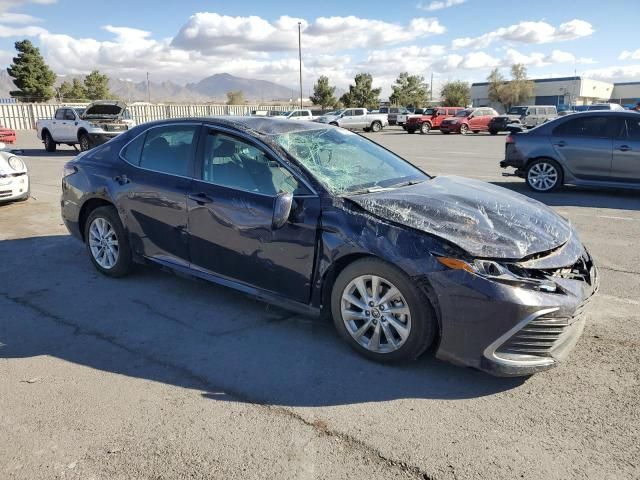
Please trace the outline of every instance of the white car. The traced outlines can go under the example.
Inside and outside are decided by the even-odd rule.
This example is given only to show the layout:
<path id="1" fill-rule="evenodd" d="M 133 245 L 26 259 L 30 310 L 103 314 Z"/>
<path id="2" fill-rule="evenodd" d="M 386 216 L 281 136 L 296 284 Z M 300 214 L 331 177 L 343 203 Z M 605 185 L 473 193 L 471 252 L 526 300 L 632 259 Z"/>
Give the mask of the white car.
<path id="1" fill-rule="evenodd" d="M 30 194 L 30 185 L 27 167 L 23 160 L 10 151 L 4 151 L 4 144 L 0 143 L 0 203 L 10 201 L 23 201 L 28 199 Z"/>
<path id="2" fill-rule="evenodd" d="M 291 120 L 302 121 L 311 121 L 313 118 L 311 110 L 307 109 L 296 109 L 280 113 L 280 117 L 286 118 Z"/>

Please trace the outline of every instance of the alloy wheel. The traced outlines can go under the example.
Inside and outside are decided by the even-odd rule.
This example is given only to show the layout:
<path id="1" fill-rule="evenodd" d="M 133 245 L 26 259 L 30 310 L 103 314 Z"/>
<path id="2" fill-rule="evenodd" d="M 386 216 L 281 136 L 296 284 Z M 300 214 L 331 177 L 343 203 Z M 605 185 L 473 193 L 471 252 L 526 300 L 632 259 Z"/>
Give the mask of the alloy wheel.
<path id="1" fill-rule="evenodd" d="M 557 169 L 552 164 L 545 162 L 539 162 L 532 166 L 527 173 L 527 179 L 532 188 L 539 191 L 547 191 L 553 189 L 558 181 L 559 175 Z"/>
<path id="2" fill-rule="evenodd" d="M 409 306 L 399 289 L 389 281 L 379 276 L 373 275 L 363 275 L 357 277 L 347 284 L 342 294 L 341 301 L 341 315 L 346 329 L 354 340 L 364 348 L 374 353 L 389 353 L 401 348 L 409 337 L 411 330 L 411 314 Z"/>
<path id="3" fill-rule="evenodd" d="M 108 220 L 102 217 L 97 217 L 92 222 L 89 229 L 89 238 L 88 240 L 91 253 L 93 257 L 100 267 L 108 270 L 114 267 L 118 260 L 119 252 L 119 248 L 118 239 L 115 230 Z"/>
<path id="4" fill-rule="evenodd" d="M 469 129 L 467 125 L 466 124 L 462 124 L 460 127 L 460 132 L 462 135 L 466 135 L 468 133 Z"/>

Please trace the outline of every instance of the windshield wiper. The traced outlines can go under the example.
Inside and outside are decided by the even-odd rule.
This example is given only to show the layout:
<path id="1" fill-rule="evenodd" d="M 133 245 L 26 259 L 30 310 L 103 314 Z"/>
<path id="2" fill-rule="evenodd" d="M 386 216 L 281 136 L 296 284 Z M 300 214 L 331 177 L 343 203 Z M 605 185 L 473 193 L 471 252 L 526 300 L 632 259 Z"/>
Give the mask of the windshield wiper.
<path id="1" fill-rule="evenodd" d="M 369 193 L 373 193 L 390 190 L 421 183 L 425 180 L 413 180 L 411 181 L 407 181 L 400 183 L 384 187 L 378 185 L 348 192 L 345 193 L 348 195 L 357 195 Z"/>

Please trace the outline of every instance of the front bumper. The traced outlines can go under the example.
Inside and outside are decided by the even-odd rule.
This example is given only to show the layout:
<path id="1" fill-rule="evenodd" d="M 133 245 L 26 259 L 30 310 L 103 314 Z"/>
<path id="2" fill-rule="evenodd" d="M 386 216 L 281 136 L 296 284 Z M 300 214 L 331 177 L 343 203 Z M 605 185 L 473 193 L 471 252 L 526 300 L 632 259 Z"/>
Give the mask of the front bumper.
<path id="1" fill-rule="evenodd" d="M 29 178 L 27 173 L 22 173 L 13 175 L 5 176 L 0 177 L 0 202 L 10 201 L 23 198 L 29 193 Z"/>
<path id="2" fill-rule="evenodd" d="M 553 368 L 566 357 L 576 344 L 584 328 L 589 300 L 599 287 L 596 266 L 590 267 L 588 279 L 553 278 L 560 288 L 560 292 L 552 293 L 527 289 L 501 283 L 459 270 L 447 270 L 429 276 L 429 283 L 436 295 L 440 320 L 441 338 L 436 354 L 438 358 L 459 365 L 474 367 L 497 376 L 523 376 Z M 592 260 L 575 237 L 558 251 L 546 258 L 529 262 L 538 262 L 536 269 L 550 270 L 582 261 L 587 265 L 592 265 Z M 550 268 L 551 256 L 558 265 Z"/>
<path id="3" fill-rule="evenodd" d="M 441 124 L 440 127 L 440 131 L 447 133 L 458 133 L 460 130 L 460 124 Z"/>
<path id="4" fill-rule="evenodd" d="M 88 133 L 90 139 L 93 145 L 96 146 L 104 143 L 124 132 L 100 132 L 98 133 Z"/>

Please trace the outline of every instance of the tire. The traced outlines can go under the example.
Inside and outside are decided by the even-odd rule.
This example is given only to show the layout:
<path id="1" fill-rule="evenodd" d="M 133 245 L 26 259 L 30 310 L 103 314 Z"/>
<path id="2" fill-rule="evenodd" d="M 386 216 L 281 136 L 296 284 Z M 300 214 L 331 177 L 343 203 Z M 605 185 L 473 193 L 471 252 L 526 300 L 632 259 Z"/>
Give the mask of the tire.
<path id="1" fill-rule="evenodd" d="M 43 134 L 43 140 L 45 151 L 51 153 L 56 151 L 57 144 L 54 141 L 51 135 L 47 130 Z"/>
<path id="2" fill-rule="evenodd" d="M 94 209 L 89 215 L 85 225 L 84 236 L 89 256 L 96 269 L 106 276 L 115 277 L 121 277 L 127 275 L 131 270 L 133 263 L 128 239 L 116 209 L 112 206 L 104 206 Z M 107 250 L 106 241 L 116 239 L 115 254 L 113 249 Z M 111 228 L 106 230 L 105 223 Z M 93 242 L 100 239 L 101 243 Z M 101 255 L 100 251 L 107 252 Z"/>
<path id="3" fill-rule="evenodd" d="M 91 140 L 88 134 L 86 133 L 81 133 L 78 138 L 80 147 L 80 151 L 86 151 L 91 149 L 92 147 Z"/>
<path id="4" fill-rule="evenodd" d="M 542 158 L 533 161 L 527 166 L 526 171 L 525 180 L 529 188 L 538 193 L 546 193 L 554 191 L 560 188 L 563 184 L 563 171 L 561 166 L 554 160 L 546 158 Z"/>
<path id="5" fill-rule="evenodd" d="M 489 133 L 492 135 L 497 135 L 498 133 L 498 131 L 496 130 L 491 129 L 490 131 L 489 129 Z"/>
<path id="6" fill-rule="evenodd" d="M 429 133 L 431 129 L 431 125 L 429 123 L 425 122 L 421 124 L 420 129 L 421 134 L 427 134 Z"/>
<path id="7" fill-rule="evenodd" d="M 436 335 L 437 323 L 430 303 L 423 292 L 398 268 L 383 261 L 372 258 L 366 258 L 354 262 L 346 267 L 337 277 L 332 289 L 331 300 L 331 308 L 334 324 L 338 332 L 357 352 L 370 359 L 382 362 L 404 362 L 416 359 L 430 347 Z M 370 310 L 366 310 L 372 303 L 361 303 L 362 295 L 355 282 L 359 279 L 363 280 L 365 293 L 370 299 L 373 277 L 378 279 L 379 289 L 375 298 L 386 301 L 379 305 L 373 304 Z M 386 295 L 394 286 L 399 293 L 385 300 Z M 389 314 L 391 308 L 397 309 L 397 313 Z M 375 339 L 376 331 L 378 336 L 377 349 Z M 351 303 L 347 298 L 353 299 L 355 303 Z"/>
<path id="8" fill-rule="evenodd" d="M 417 131 L 414 129 L 407 129 L 406 131 L 408 132 L 406 133 L 413 134 Z"/>
<path id="9" fill-rule="evenodd" d="M 370 130 L 375 133 L 376 133 L 382 130 L 382 124 L 378 121 L 374 121 L 371 125 Z"/>
<path id="10" fill-rule="evenodd" d="M 467 135 L 469 132 L 469 128 L 467 124 L 462 124 L 460 127 L 460 131 L 459 129 L 460 134 L 465 135 Z"/>

